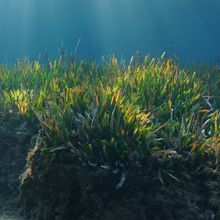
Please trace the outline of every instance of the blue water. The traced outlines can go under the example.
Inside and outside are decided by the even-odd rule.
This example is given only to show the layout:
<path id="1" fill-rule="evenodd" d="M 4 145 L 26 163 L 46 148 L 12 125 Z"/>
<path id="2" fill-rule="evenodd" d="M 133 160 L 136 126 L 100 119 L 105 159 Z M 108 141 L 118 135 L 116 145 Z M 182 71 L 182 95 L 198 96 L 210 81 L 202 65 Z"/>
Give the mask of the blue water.
<path id="1" fill-rule="evenodd" d="M 60 47 L 73 53 L 80 38 L 79 46 L 77 52 L 77 57 L 89 59 L 98 58 L 114 53 L 121 57 L 128 58 L 138 50 L 144 55 L 149 52 L 153 55 L 160 55 L 165 50 L 169 56 L 177 55 L 179 59 L 186 61 L 213 61 L 217 59 L 220 54 L 220 0 L 76 0 L 0 0 L 0 62 L 13 62 L 18 58 L 22 58 L 27 56 L 32 59 L 37 58 L 39 54 L 45 55 L 46 54 L 51 57 L 55 57 Z"/>

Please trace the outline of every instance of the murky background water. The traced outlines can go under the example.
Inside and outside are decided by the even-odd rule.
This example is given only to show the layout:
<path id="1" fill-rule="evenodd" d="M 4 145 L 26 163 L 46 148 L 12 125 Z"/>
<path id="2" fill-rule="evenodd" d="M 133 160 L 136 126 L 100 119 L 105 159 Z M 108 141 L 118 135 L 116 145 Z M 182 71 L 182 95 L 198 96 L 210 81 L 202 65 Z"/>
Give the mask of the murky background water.
<path id="1" fill-rule="evenodd" d="M 13 216 L 9 216 L 3 215 L 5 216 L 0 216 L 0 220 L 24 220 L 24 219 L 17 217 Z"/>
<path id="2" fill-rule="evenodd" d="M 53 57 L 57 54 L 58 48 L 64 48 L 70 51 L 74 51 L 79 38 L 80 44 L 77 53 L 78 56 L 84 58 L 99 58 L 104 55 L 109 55 L 113 53 L 128 59 L 137 49 L 144 54 L 149 52 L 158 55 L 165 51 L 171 55 L 177 55 L 180 59 L 188 61 L 212 61 L 218 58 L 220 51 L 220 1 L 218 0 L 151 0 L 41 0 L 0 0 L 0 62 L 11 62 L 18 58 L 27 57 L 36 58 L 40 53 L 47 54 Z"/>

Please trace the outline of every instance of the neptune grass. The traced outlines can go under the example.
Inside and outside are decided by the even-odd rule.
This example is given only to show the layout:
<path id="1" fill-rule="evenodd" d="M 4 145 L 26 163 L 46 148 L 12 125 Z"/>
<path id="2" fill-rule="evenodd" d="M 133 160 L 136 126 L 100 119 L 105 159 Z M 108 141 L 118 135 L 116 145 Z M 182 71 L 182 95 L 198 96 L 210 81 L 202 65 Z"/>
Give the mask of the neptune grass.
<path id="1" fill-rule="evenodd" d="M 212 107 L 213 97 L 218 96 L 218 87 L 215 81 L 211 81 L 210 73 L 208 82 L 205 76 L 206 72 L 198 74 L 192 70 L 181 69 L 174 59 L 165 59 L 163 55 L 160 59 L 146 57 L 138 61 L 133 58 L 127 67 L 124 62 L 119 62 L 115 56 L 100 63 L 82 61 L 78 62 L 65 61 L 61 58 L 42 66 L 38 61 L 30 62 L 26 60 L 19 62 L 13 67 L 1 67 L 0 71 L 1 93 L 1 108 L 8 111 L 15 111 L 27 118 L 36 118 L 42 127 L 42 133 L 48 138 L 42 149 L 60 149 L 67 148 L 84 160 L 96 163 L 107 163 L 114 164 L 120 161 L 127 161 L 131 153 L 136 152 L 143 158 L 158 150 L 171 149 L 181 153 L 187 158 L 194 155 L 211 153 L 216 156 L 216 162 L 219 155 L 219 115 L 217 107 Z"/>

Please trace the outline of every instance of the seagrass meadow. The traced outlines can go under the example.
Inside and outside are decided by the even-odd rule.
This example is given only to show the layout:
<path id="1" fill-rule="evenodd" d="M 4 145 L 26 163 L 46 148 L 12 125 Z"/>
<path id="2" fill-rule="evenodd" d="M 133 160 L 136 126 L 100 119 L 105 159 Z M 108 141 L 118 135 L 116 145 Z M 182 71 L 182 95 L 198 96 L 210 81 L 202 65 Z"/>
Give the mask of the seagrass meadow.
<path id="1" fill-rule="evenodd" d="M 220 191 L 219 187 L 220 143 L 220 117 L 219 113 L 220 101 L 220 70 L 218 65 L 180 66 L 175 58 L 167 58 L 163 55 L 157 58 L 133 56 L 128 64 L 114 56 L 97 62 L 86 61 L 61 57 L 57 59 L 43 64 L 38 61 L 31 62 L 27 60 L 19 61 L 13 66 L 1 65 L 0 70 L 0 149 L 1 153 L 0 186 L 4 191 L 0 196 L 1 212 L 10 207 L 20 216 L 26 219 L 50 220 L 54 219 L 69 220 L 73 219 L 104 220 L 116 219 L 120 220 L 173 219 L 220 219 Z M 3 201 L 8 201 L 6 206 Z"/>

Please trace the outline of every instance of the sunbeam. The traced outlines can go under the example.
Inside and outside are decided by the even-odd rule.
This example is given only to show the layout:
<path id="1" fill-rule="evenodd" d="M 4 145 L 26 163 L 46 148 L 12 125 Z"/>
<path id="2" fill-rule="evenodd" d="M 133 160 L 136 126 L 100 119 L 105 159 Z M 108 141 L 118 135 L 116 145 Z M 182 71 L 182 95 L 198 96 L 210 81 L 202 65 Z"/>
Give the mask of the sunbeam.
<path id="1" fill-rule="evenodd" d="M 0 3 L 0 12 L 1 16 L 0 23 L 0 58 L 2 62 L 7 54 L 9 61 L 20 57 L 29 56 L 37 56 L 38 53 L 46 52 L 52 56 L 56 54 L 58 49 L 62 44 L 68 51 L 74 51 L 77 42 L 80 37 L 81 41 L 77 54 L 82 57 L 87 58 L 95 56 L 100 57 L 114 53 L 126 57 L 130 57 L 137 49 L 143 53 L 150 53 L 157 55 L 164 51 L 171 56 L 175 54 L 186 61 L 197 61 L 214 60 L 218 55 L 219 51 L 218 40 L 220 37 L 220 32 L 217 27 L 220 22 L 219 14 L 220 8 L 220 4 L 218 0 L 214 0 L 209 4 L 204 0 L 199 1 L 191 0 L 181 0 L 174 4 L 172 0 L 162 1 L 164 0 L 139 0 L 135 1 L 131 0 L 96 0 L 92 1 L 86 0 L 78 1 L 62 0 L 49 1 L 37 0 L 20 0 L 19 3 L 12 0 L 2 0 Z"/>

